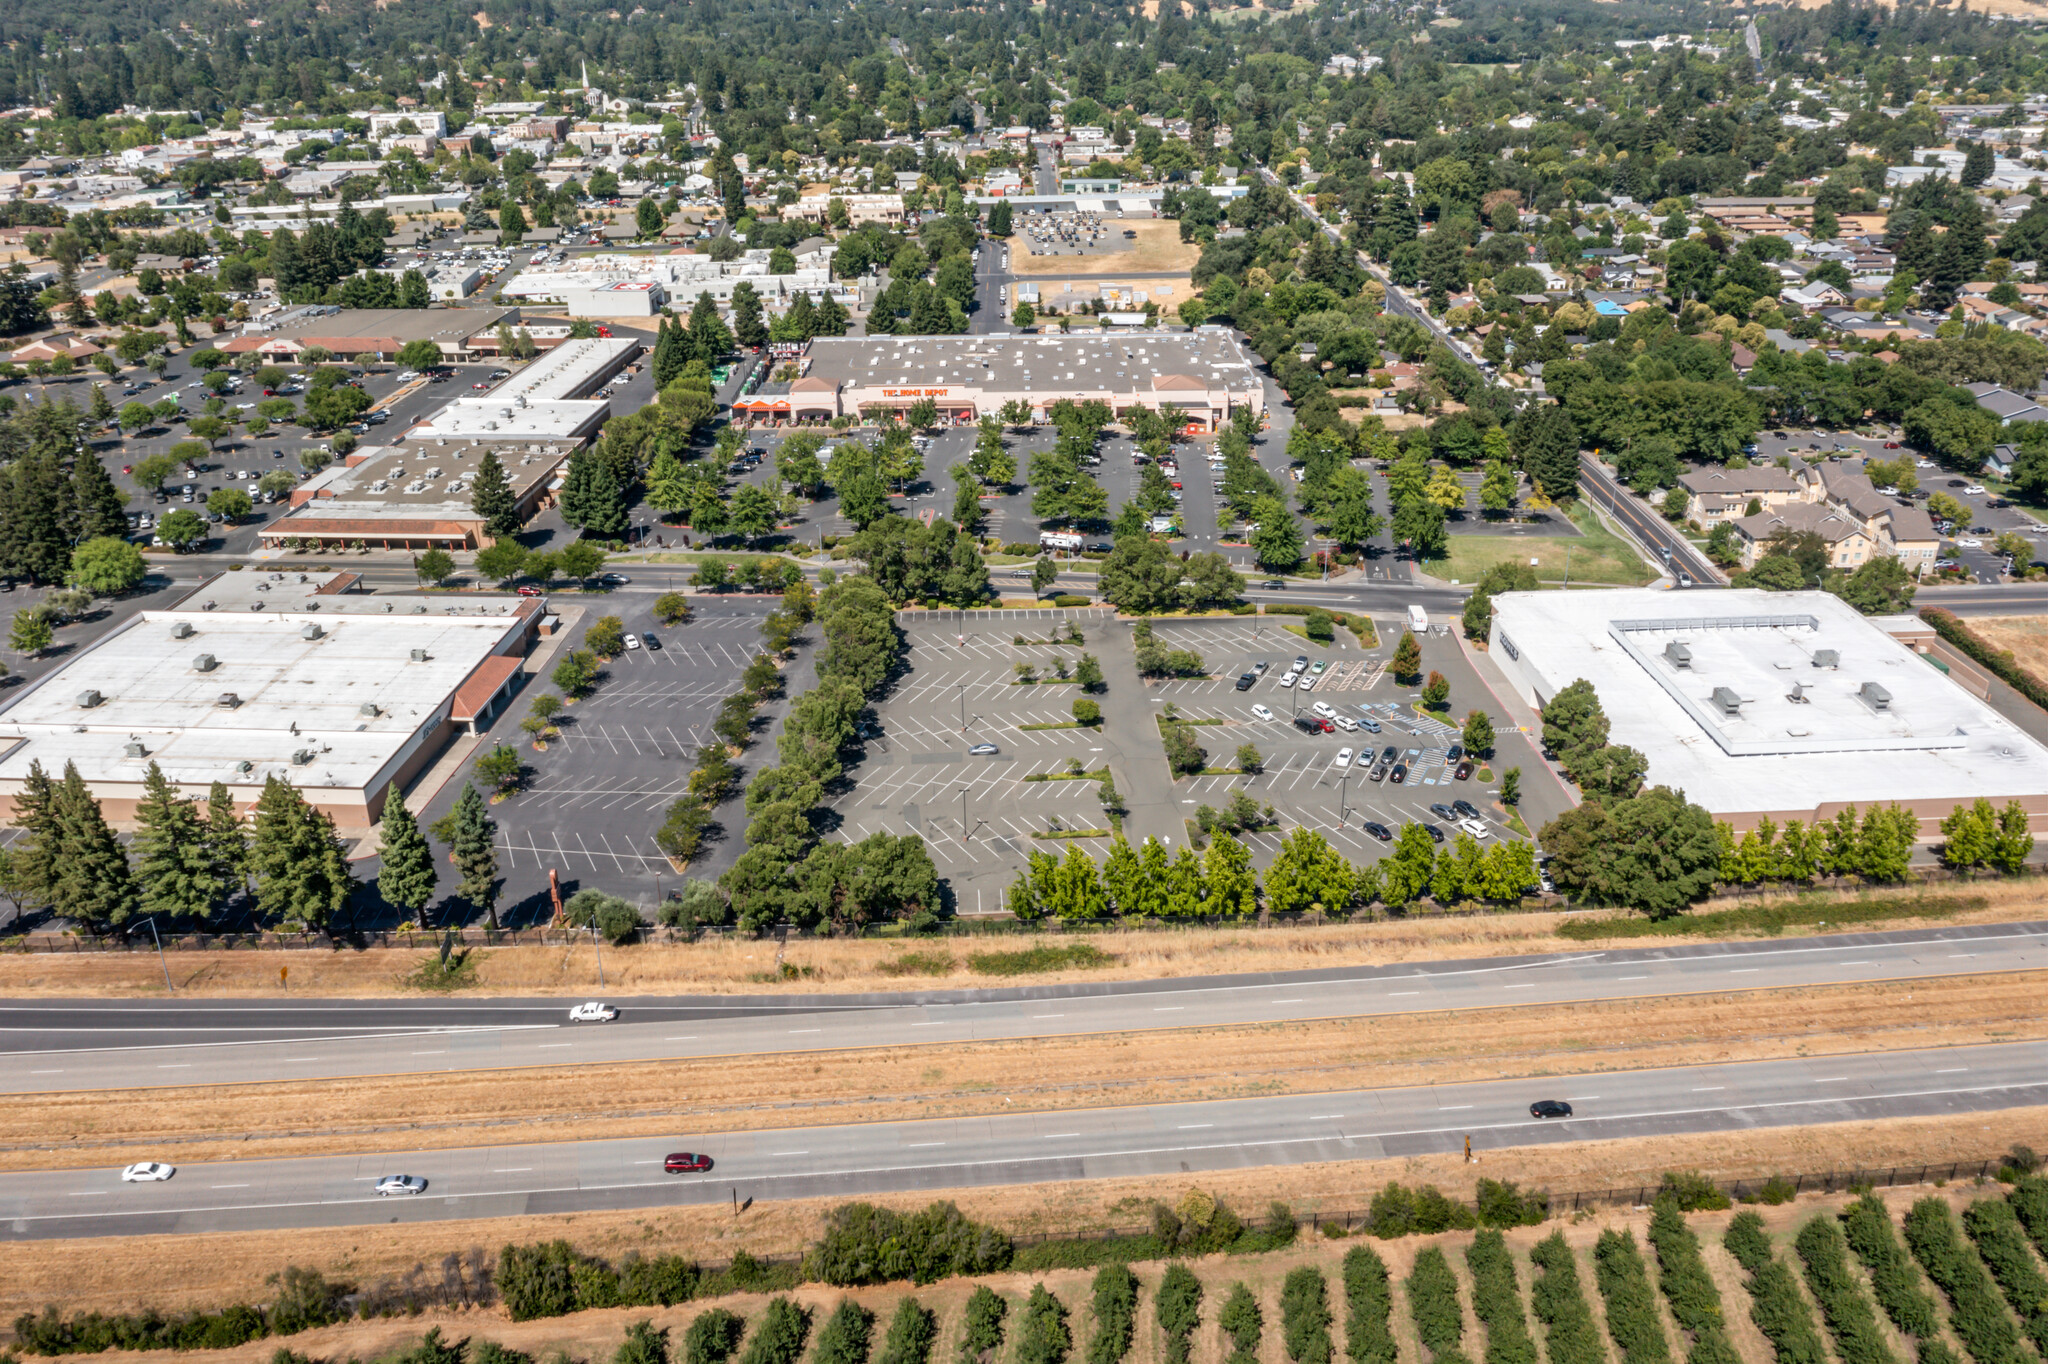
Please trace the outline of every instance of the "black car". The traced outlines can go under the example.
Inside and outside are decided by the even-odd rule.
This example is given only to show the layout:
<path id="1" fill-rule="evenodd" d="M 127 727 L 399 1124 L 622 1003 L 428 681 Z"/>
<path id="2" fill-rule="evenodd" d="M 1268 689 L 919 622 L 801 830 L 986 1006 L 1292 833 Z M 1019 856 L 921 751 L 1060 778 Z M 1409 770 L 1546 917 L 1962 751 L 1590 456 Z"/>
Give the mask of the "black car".
<path id="1" fill-rule="evenodd" d="M 1572 1107 L 1568 1102 L 1557 1100 L 1542 1100 L 1531 1104 L 1530 1108 L 1531 1116 L 1538 1119 L 1559 1118 L 1568 1118 L 1574 1115 Z"/>
<path id="2" fill-rule="evenodd" d="M 1474 767 L 1473 761 L 1468 757 L 1459 763 L 1453 773 L 1454 779 L 1461 781 L 1468 779 L 1472 774 Z"/>
<path id="3" fill-rule="evenodd" d="M 1257 681 L 1257 674 L 1253 672 L 1247 672 L 1240 675 L 1235 684 L 1235 689 L 1239 691 L 1249 690 Z"/>
<path id="4" fill-rule="evenodd" d="M 643 647 L 648 650 L 655 651 L 660 651 L 663 647 L 659 639 L 650 632 L 643 632 L 641 636 Z"/>
<path id="5" fill-rule="evenodd" d="M 1398 750 L 1395 746 L 1389 745 L 1384 747 L 1381 753 L 1380 758 L 1383 763 L 1392 763 L 1398 756 Z"/>
<path id="6" fill-rule="evenodd" d="M 1385 826 L 1376 822 L 1366 822 L 1362 827 L 1366 833 L 1383 842 L 1391 842 L 1393 833 Z"/>
<path id="7" fill-rule="evenodd" d="M 1424 823 L 1420 825 L 1436 844 L 1442 844 L 1445 840 L 1445 834 L 1442 828 L 1436 824 Z"/>
<path id="8" fill-rule="evenodd" d="M 1407 764 L 1398 762 L 1393 765 L 1389 775 L 1392 784 L 1404 784 L 1408 771 Z"/>
<path id="9" fill-rule="evenodd" d="M 1458 816 L 1451 805 L 1439 802 L 1430 804 L 1428 808 L 1430 812 L 1446 820 L 1454 821 Z"/>
<path id="10" fill-rule="evenodd" d="M 1446 763 L 1455 764 L 1462 758 L 1464 751 L 1461 745 L 1453 742 L 1446 751 Z"/>
<path id="11" fill-rule="evenodd" d="M 1459 818 L 1479 818 L 1480 812 L 1472 803 L 1466 800 L 1460 799 L 1451 803 L 1451 808 Z"/>

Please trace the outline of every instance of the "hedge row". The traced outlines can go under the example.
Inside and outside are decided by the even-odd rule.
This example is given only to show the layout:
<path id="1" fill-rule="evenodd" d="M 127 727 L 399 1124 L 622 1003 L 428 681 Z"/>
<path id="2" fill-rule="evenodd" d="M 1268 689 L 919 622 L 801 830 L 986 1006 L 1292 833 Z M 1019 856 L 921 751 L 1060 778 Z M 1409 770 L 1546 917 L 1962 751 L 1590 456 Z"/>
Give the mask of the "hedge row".
<path id="1" fill-rule="evenodd" d="M 1538 1320 L 1545 1325 L 1548 1364 L 1605 1364 L 1606 1356 L 1591 1309 L 1585 1297 L 1572 1251 L 1559 1231 L 1537 1244 L 1530 1252 L 1531 1263 L 1543 1272 L 1532 1287 L 1531 1301 Z"/>
<path id="2" fill-rule="evenodd" d="M 1203 1290 L 1200 1280 L 1183 1264 L 1176 1262 L 1167 1267 L 1155 1300 L 1156 1320 L 1165 1339 L 1165 1364 L 1189 1364 L 1193 1334 L 1198 1326 Z"/>
<path id="3" fill-rule="evenodd" d="M 1381 1239 L 1394 1239 L 1413 1234 L 1432 1234 L 1443 1231 L 1472 1229 L 1478 1222 L 1473 1209 L 1445 1195 L 1433 1185 L 1424 1185 L 1412 1191 L 1397 1183 L 1390 1183 L 1372 1199 L 1364 1230 Z"/>
<path id="4" fill-rule="evenodd" d="M 711 1275 L 677 1256 L 660 1256 L 647 1260 L 632 1252 L 615 1268 L 600 1258 L 581 1254 L 564 1240 L 523 1246 L 507 1245 L 501 1251 L 495 1277 L 497 1290 L 514 1321 L 551 1317 L 588 1309 L 627 1306 L 661 1306 L 738 1291 L 771 1291 L 795 1287 L 801 1278 L 795 1266 L 767 1266 L 744 1252 L 737 1253 L 729 1270 Z"/>
<path id="5" fill-rule="evenodd" d="M 1406 1283 L 1412 1317 L 1421 1341 L 1438 1362 L 1464 1359 L 1460 1349 L 1464 1320 L 1455 1278 L 1443 1250 L 1435 1245 L 1419 1252 Z"/>
<path id="6" fill-rule="evenodd" d="M 1808 1221 L 1795 1238 L 1795 1248 L 1803 1266 L 1804 1278 L 1832 1337 L 1840 1364 L 1900 1364 L 1882 1335 L 1873 1306 L 1850 1269 L 1843 1234 L 1831 1219 L 1820 1215 Z"/>
<path id="7" fill-rule="evenodd" d="M 1656 1201 L 1647 1235 L 1659 1261 L 1661 1289 L 1680 1328 L 1693 1336 L 1693 1345 L 1688 1357 L 1690 1364 L 1739 1364 L 1738 1357 L 1726 1336 L 1725 1319 L 1718 1290 L 1702 1258 L 1698 1238 L 1686 1224 L 1676 1199 L 1661 1197 Z"/>
<path id="8" fill-rule="evenodd" d="M 1923 1358 L 1930 1342 L 1939 1343 L 1940 1323 L 1935 1299 L 1921 1289 L 1921 1276 L 1898 1239 L 1887 1206 L 1874 1195 L 1866 1194 L 1840 1213 L 1845 1240 L 1869 1274 L 1877 1303 L 1900 1333 L 1919 1342 Z"/>
<path id="9" fill-rule="evenodd" d="M 1643 1261 L 1631 1232 L 1603 1231 L 1594 1248 L 1596 1279 L 1605 1304 L 1609 1332 L 1622 1354 L 1623 1364 L 1670 1364 L 1669 1347 L 1657 1311 Z"/>
<path id="10" fill-rule="evenodd" d="M 1095 1328 L 1086 1353 L 1087 1364 L 1121 1364 L 1133 1343 L 1138 1283 L 1128 1267 L 1119 1263 L 1103 1267 L 1094 1278 L 1092 1304 Z"/>
<path id="11" fill-rule="evenodd" d="M 937 1316 L 914 1298 L 906 1298 L 899 1305 L 886 1334 L 878 1364 L 928 1364 L 937 1335 Z"/>
<path id="12" fill-rule="evenodd" d="M 2018 663 L 2013 652 L 1998 649 L 1966 626 L 1952 613 L 1936 607 L 1923 607 L 1919 614 L 1943 639 L 1989 670 L 2036 705 L 2048 710 L 2048 684 Z"/>
<path id="13" fill-rule="evenodd" d="M 242 1303 L 219 1311 L 168 1317 L 154 1310 L 111 1316 L 95 1312 L 66 1320 L 52 1304 L 41 1315 L 21 1314 L 13 1323 L 16 1344 L 26 1352 L 44 1355 L 103 1352 L 108 1350 L 203 1349 L 227 1348 L 272 1335 L 287 1335 L 344 1320 L 351 1314 L 344 1300 L 353 1289 L 348 1284 L 328 1281 L 317 1271 L 292 1265 L 282 1272 L 274 1299 L 265 1309 Z"/>
<path id="14" fill-rule="evenodd" d="M 1265 608 L 1266 615 L 1324 616 L 1352 631 L 1368 647 L 1374 647 L 1378 641 L 1376 626 L 1368 616 L 1349 613 L 1318 606 L 1268 603 Z"/>
<path id="15" fill-rule="evenodd" d="M 846 1299 L 841 1301 L 819 1332 L 812 1358 L 812 1364 L 867 1364 L 871 1348 L 874 1314 L 856 1302 Z"/>
<path id="16" fill-rule="evenodd" d="M 918 1284 L 929 1284 L 943 1278 L 994 1272 L 1011 1266 L 1015 1250 L 1008 1237 L 996 1229 L 968 1218 L 952 1202 L 936 1202 L 911 1215 L 859 1201 L 834 1208 L 828 1215 L 823 1237 L 805 1258 L 803 1272 L 813 1280 L 837 1286 L 874 1284 L 907 1278 Z"/>
<path id="17" fill-rule="evenodd" d="M 1395 1364 L 1398 1355 L 1391 1331 L 1391 1292 L 1388 1272 L 1382 1259 L 1368 1246 L 1356 1246 L 1346 1253 L 1342 1268 L 1347 1311 L 1346 1330 L 1346 1353 L 1350 1364 Z M 1184 1361 L 1172 1361 L 1168 1364 L 1184 1364 Z"/>
<path id="18" fill-rule="evenodd" d="M 1501 1232 L 1493 1228 L 1479 1232 L 1465 1252 L 1473 1283 L 1473 1302 L 1476 1315 L 1487 1328 L 1486 1364 L 1537 1364 L 1537 1351 L 1524 1313 L 1516 1273 Z"/>
<path id="19" fill-rule="evenodd" d="M 1988 1199 L 1973 1204 L 1963 1213 L 1963 1226 L 2037 1351 L 2048 1353 L 2048 1279 L 2038 1270 L 2026 1237 L 2010 1204 L 2003 1199 Z"/>
<path id="20" fill-rule="evenodd" d="M 1292 1210 L 1285 1203 L 1271 1203 L 1265 1225 L 1253 1227 L 1205 1192 L 1195 1191 L 1174 1208 L 1155 1202 L 1153 1233 L 1118 1237 L 1049 1241 L 1015 1251 L 1007 1267 L 1016 1272 L 1040 1272 L 1053 1269 L 1092 1268 L 1107 1264 L 1163 1259 L 1182 1254 L 1260 1254 L 1289 1246 L 1299 1232 Z"/>
<path id="21" fill-rule="evenodd" d="M 1241 1282 L 1235 1284 L 1218 1315 L 1218 1325 L 1227 1347 L 1225 1364 L 1257 1364 L 1263 1321 L 1262 1313 L 1253 1295 L 1246 1285 Z"/>
<path id="22" fill-rule="evenodd" d="M 1759 1214 L 1746 1210 L 1735 1217 L 1724 1234 L 1723 1244 L 1750 1276 L 1748 1287 L 1752 1302 L 1751 1317 L 1773 1346 L 1777 1364 L 1828 1364 L 1827 1354 L 1808 1308 L 1788 1267 L 1773 1255 L 1770 1240 Z"/>
<path id="23" fill-rule="evenodd" d="M 992 1358 L 1002 1345 L 1004 1336 L 1004 1321 L 1008 1307 L 1006 1300 L 984 1285 L 977 1288 L 966 1304 L 964 1313 L 965 1323 L 959 1354 L 960 1364 L 975 1364 Z"/>
<path id="24" fill-rule="evenodd" d="M 1953 1214 L 1945 1201 L 1935 1195 L 1915 1202 L 1904 1220 L 1905 1240 L 1926 1273 L 1950 1300 L 1950 1325 L 1976 1364 L 2024 1364 L 2026 1357 L 2019 1344 L 2017 1331 L 1989 1277 L 1960 1235 Z"/>
<path id="25" fill-rule="evenodd" d="M 1041 1284 L 1034 1284 L 1020 1318 L 1015 1358 L 1017 1364 L 1064 1364 L 1071 1350 L 1071 1337 L 1066 1307 Z"/>
<path id="26" fill-rule="evenodd" d="M 2028 1174 L 2018 1178 L 2008 1195 L 2008 1199 L 2020 1221 L 2044 1256 L 2048 1258 L 2048 1179 L 2038 1175 Z"/>
<path id="27" fill-rule="evenodd" d="M 1327 1283 L 1322 1271 L 1312 1266 L 1299 1266 L 1284 1279 L 1280 1301 L 1284 1344 L 1288 1358 L 1296 1364 L 1330 1364 L 1334 1350 L 1330 1329 L 1333 1320 L 1329 1305 Z"/>

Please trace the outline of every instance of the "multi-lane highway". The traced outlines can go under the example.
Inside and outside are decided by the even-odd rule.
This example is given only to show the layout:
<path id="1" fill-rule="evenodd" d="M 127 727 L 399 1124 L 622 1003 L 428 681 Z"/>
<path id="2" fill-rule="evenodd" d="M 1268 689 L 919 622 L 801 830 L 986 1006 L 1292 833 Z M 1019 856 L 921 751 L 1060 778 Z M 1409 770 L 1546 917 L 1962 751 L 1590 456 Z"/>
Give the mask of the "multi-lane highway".
<path id="1" fill-rule="evenodd" d="M 323 1226 L 577 1212 L 719 1202 L 732 1198 L 779 1199 L 1213 1171 L 1255 1166 L 1385 1158 L 1457 1150 L 1468 1135 L 1475 1148 L 1958 1114 L 2048 1103 L 2048 1043 L 2033 1042 L 1863 1056 L 1808 1057 L 1753 1063 L 1125 1108 L 661 1138 L 189 1165 L 164 1183 L 123 1184 L 114 1167 L 0 1175 L 0 1235 L 14 1240 Z M 679 1148 L 708 1153 L 717 1163 L 708 1175 L 666 1176 L 660 1160 Z M 416 1197 L 379 1198 L 372 1185 L 387 1173 L 421 1176 L 428 1186 Z M 1535 1099 L 1564 1099 L 1576 1110 L 1570 1120 L 1536 1121 L 1527 1107 Z"/>
<path id="2" fill-rule="evenodd" d="M 712 1057 L 1415 1013 L 1444 1010 L 1644 998 L 1682 994 L 2048 969 L 2048 923 L 2037 922 L 1759 942 L 1667 945 L 1635 950 L 1352 967 L 1225 977 L 846 996 L 612 998 L 621 1015 L 611 1024 L 570 1024 L 567 1000 L 132 1002 L 17 1001 L 0 1006 L 0 1044 L 9 1054 L 0 1092 L 19 1093 L 251 1082 Z"/>

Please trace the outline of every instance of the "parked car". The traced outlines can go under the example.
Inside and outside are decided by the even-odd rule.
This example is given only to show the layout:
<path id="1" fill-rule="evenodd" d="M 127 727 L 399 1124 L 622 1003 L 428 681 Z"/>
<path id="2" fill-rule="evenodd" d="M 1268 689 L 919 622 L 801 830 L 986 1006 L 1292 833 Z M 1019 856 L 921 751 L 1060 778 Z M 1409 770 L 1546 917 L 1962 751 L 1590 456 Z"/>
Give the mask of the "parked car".
<path id="1" fill-rule="evenodd" d="M 1392 765 L 1389 775 L 1390 784 L 1404 784 L 1409 769 L 1405 763 L 1397 762 Z"/>
<path id="2" fill-rule="evenodd" d="M 1458 827 L 1464 832 L 1476 839 L 1482 840 L 1490 836 L 1491 830 L 1484 822 L 1476 818 L 1466 818 L 1458 822 Z"/>
<path id="3" fill-rule="evenodd" d="M 1453 772 L 1453 779 L 1461 781 L 1469 779 L 1474 769 L 1474 762 L 1468 758 L 1459 763 Z"/>
<path id="4" fill-rule="evenodd" d="M 967 753 L 972 756 L 990 756 L 999 753 L 999 747 L 992 743 L 981 743 L 971 746 Z"/>
<path id="5" fill-rule="evenodd" d="M 627 650 L 632 651 L 640 649 L 641 645 L 637 634 L 628 632 L 623 637 L 623 644 Z"/>
<path id="6" fill-rule="evenodd" d="M 1475 819 L 1479 817 L 1480 811 L 1467 800 L 1459 799 L 1451 802 L 1451 809 L 1462 819 Z"/>
<path id="7" fill-rule="evenodd" d="M 1336 712 L 1328 703 L 1318 700 L 1312 704 L 1311 709 L 1313 713 L 1326 719 L 1334 719 Z"/>
<path id="8" fill-rule="evenodd" d="M 1339 730 L 1349 733 L 1357 732 L 1360 727 L 1357 721 L 1348 716 L 1339 714 L 1334 717 L 1334 722 Z"/>
<path id="9" fill-rule="evenodd" d="M 1271 721 L 1276 718 L 1274 712 L 1264 704 L 1255 704 L 1250 708 L 1252 714 L 1257 718 L 1264 721 Z"/>
<path id="10" fill-rule="evenodd" d="M 1369 821 L 1362 826 L 1364 832 L 1382 842 L 1392 842 L 1392 833 L 1386 826 L 1377 822 Z"/>
<path id="11" fill-rule="evenodd" d="M 1247 691 L 1257 682 L 1257 675 L 1252 672 L 1247 672 L 1240 675 L 1235 684 L 1235 689 L 1239 691 Z"/>
<path id="12" fill-rule="evenodd" d="M 1333 767 L 1341 770 L 1350 768 L 1353 752 L 1352 748 L 1347 747 L 1339 749 L 1333 761 Z"/>

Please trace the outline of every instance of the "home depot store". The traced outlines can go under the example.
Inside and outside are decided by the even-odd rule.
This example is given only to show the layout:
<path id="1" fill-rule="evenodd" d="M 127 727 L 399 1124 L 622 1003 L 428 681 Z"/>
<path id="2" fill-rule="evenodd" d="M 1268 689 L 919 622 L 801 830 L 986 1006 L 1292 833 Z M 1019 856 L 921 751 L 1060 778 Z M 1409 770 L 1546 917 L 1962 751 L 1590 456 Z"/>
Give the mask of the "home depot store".
<path id="1" fill-rule="evenodd" d="M 1180 423 L 1212 431 L 1241 407 L 1262 414 L 1265 392 L 1250 358 L 1229 331 L 1203 329 L 1187 333 L 1122 332 L 1102 335 L 1044 335 L 824 338 L 810 342 L 799 378 L 767 385 L 732 405 L 735 420 L 798 424 L 851 415 L 870 422 L 888 414 L 903 420 L 918 402 L 932 401 L 942 422 L 970 423 L 1022 401 L 1040 421 L 1059 400 L 1104 402 L 1119 416 L 1139 406 L 1156 410 Z"/>

